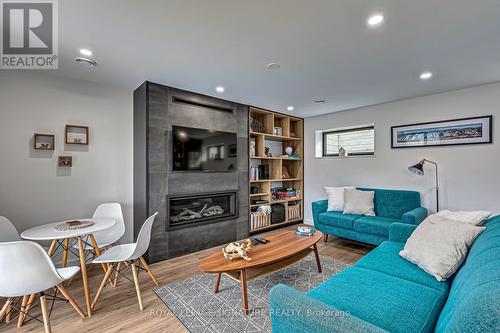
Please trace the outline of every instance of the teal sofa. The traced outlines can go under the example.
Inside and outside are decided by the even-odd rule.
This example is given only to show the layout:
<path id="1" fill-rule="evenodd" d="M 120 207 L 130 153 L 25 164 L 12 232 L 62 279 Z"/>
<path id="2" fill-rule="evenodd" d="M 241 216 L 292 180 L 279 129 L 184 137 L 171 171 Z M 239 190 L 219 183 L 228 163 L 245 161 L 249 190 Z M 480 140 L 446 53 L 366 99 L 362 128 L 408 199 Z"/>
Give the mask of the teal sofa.
<path id="1" fill-rule="evenodd" d="M 281 284 L 272 288 L 270 294 L 270 305 L 273 333 L 382 332 L 407 332 L 412 333 L 423 332 L 462 332 L 477 333 L 500 332 L 500 216 L 496 216 L 485 223 L 486 230 L 482 232 L 472 245 L 466 261 L 450 279 L 440 282 L 417 266 L 400 257 L 399 253 L 416 226 L 411 224 L 395 223 L 390 226 L 390 240 L 383 243 L 361 259 L 354 265 L 340 272 L 319 286 L 305 293 Z"/>
<path id="2" fill-rule="evenodd" d="M 326 234 L 337 236 L 374 245 L 378 245 L 388 239 L 390 225 L 396 222 L 417 225 L 427 217 L 427 209 L 421 207 L 420 194 L 414 191 L 388 190 L 380 189 L 358 188 L 358 190 L 371 191 L 375 191 L 374 204 L 375 212 L 376 216 L 368 216 L 344 214 L 340 211 L 327 211 L 328 204 L 327 200 L 316 201 L 312 203 L 312 209 L 315 228 Z"/>

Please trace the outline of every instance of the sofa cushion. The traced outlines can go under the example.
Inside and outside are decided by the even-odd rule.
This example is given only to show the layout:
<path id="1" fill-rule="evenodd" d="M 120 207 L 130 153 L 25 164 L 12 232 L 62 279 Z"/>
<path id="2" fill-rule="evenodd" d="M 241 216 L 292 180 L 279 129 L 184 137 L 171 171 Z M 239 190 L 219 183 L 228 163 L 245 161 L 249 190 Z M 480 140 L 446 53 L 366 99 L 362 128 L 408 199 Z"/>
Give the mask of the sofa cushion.
<path id="1" fill-rule="evenodd" d="M 353 266 L 346 269 L 336 275 L 318 287 L 311 290 L 307 295 L 340 310 L 346 311 L 359 318 L 390 332 L 432 332 L 440 312 L 446 300 L 446 294 L 433 288 L 428 287 L 376 271 Z"/>
<path id="2" fill-rule="evenodd" d="M 500 332 L 500 259 L 500 216 L 496 216 L 483 225 L 486 229 L 477 238 L 470 249 L 468 257 L 454 277 L 447 302 L 439 318 L 436 328 L 436 332 L 496 332 Z"/>
<path id="3" fill-rule="evenodd" d="M 403 214 L 410 211 L 420 206 L 421 203 L 420 198 L 420 193 L 415 191 L 391 190 L 378 189 L 362 188 L 358 188 L 358 190 L 373 191 L 375 192 L 375 198 L 374 202 L 375 208 L 375 212 L 377 216 L 392 218 L 401 220 Z"/>
<path id="4" fill-rule="evenodd" d="M 353 227 L 356 231 L 365 233 L 374 234 L 386 237 L 388 237 L 389 233 L 389 228 L 391 224 L 397 222 L 402 222 L 399 220 L 395 219 L 376 216 L 364 216 L 357 219 L 353 222 Z"/>
<path id="5" fill-rule="evenodd" d="M 399 256 L 399 252 L 404 248 L 404 243 L 386 241 L 359 260 L 356 264 L 357 267 L 365 268 L 377 271 L 420 284 L 443 292 L 447 294 L 449 290 L 450 282 L 446 281 L 440 282 L 417 266 Z"/>
<path id="6" fill-rule="evenodd" d="M 325 225 L 333 226 L 348 229 L 353 229 L 353 221 L 363 216 L 361 215 L 352 215 L 344 214 L 340 211 L 334 211 L 330 212 L 324 212 L 319 215 L 319 222 Z"/>

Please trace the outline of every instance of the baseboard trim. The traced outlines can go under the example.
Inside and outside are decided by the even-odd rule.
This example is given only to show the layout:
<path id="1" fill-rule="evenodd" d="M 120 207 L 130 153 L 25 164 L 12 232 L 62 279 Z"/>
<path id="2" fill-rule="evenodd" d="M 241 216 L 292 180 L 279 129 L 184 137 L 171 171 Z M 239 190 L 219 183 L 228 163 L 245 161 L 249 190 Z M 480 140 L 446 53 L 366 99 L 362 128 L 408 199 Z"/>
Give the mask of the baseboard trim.
<path id="1" fill-rule="evenodd" d="M 312 219 L 305 219 L 303 220 L 304 224 L 313 225 L 314 225 L 314 223 Z"/>

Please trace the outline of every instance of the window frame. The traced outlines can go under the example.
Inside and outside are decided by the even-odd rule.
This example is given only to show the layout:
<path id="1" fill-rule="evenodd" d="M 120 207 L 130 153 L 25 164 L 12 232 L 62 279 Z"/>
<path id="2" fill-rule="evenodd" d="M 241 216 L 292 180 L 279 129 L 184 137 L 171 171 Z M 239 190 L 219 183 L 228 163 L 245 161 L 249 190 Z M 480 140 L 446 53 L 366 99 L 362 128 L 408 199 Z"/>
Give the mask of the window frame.
<path id="1" fill-rule="evenodd" d="M 340 157 L 339 153 L 327 154 L 327 139 L 327 135 L 332 134 L 336 134 L 350 132 L 354 132 L 368 130 L 373 130 L 373 152 L 365 153 L 366 152 L 360 153 L 350 153 L 345 157 L 357 157 L 355 156 L 366 157 L 375 156 L 375 124 L 371 125 L 363 125 L 358 127 L 354 127 L 338 129 L 333 129 L 322 131 L 322 157 Z"/>

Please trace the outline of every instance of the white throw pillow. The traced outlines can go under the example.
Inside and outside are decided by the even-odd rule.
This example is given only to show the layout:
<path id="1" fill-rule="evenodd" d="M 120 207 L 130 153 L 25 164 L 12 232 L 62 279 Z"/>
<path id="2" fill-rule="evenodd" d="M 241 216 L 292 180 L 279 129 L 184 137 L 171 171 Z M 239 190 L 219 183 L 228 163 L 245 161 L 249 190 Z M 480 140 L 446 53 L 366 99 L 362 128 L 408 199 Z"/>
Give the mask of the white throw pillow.
<path id="1" fill-rule="evenodd" d="M 351 189 L 355 189 L 355 187 L 353 186 L 346 186 L 344 187 L 324 187 L 328 197 L 328 206 L 327 211 L 343 211 L 344 205 L 344 190 L 347 188 Z"/>
<path id="2" fill-rule="evenodd" d="M 344 189 L 344 203 L 343 214 L 354 214 L 370 216 L 375 216 L 374 207 L 374 198 L 375 192 L 371 191 L 362 191 L 354 189 Z"/>
<path id="3" fill-rule="evenodd" d="M 436 213 L 437 216 L 441 216 L 451 220 L 463 223 L 474 225 L 481 225 L 491 216 L 491 212 L 487 211 L 456 211 L 444 210 Z"/>
<path id="4" fill-rule="evenodd" d="M 453 275 L 465 260 L 470 246 L 476 237 L 486 228 L 463 223 L 458 223 L 441 216 L 431 215 L 422 222 L 414 231 L 407 241 L 403 250 L 398 254 L 402 257 L 417 265 L 426 272 L 433 276 L 439 281 L 443 281 Z"/>

